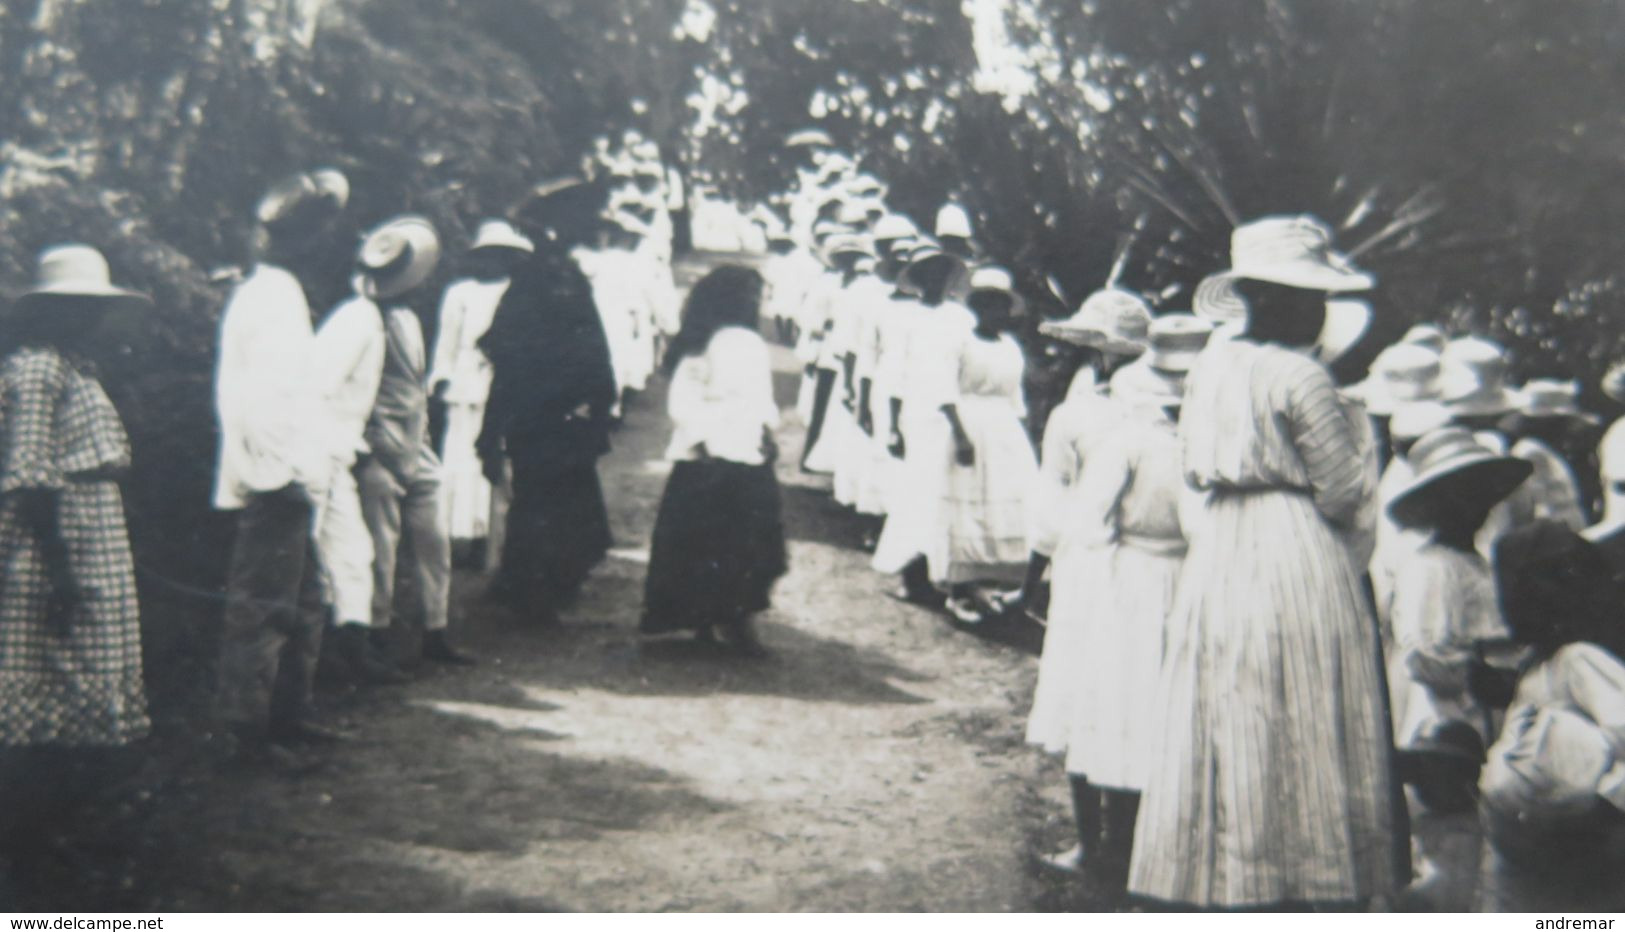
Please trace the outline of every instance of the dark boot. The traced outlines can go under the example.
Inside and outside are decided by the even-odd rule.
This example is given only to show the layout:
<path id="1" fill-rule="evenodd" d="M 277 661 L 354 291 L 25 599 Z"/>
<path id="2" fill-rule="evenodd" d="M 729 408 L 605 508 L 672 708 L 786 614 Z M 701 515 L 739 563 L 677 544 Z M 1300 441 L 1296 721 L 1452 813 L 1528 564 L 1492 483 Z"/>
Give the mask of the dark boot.
<path id="1" fill-rule="evenodd" d="M 759 639 L 754 622 L 748 615 L 730 622 L 725 626 L 729 644 L 733 651 L 741 656 L 752 658 L 763 658 L 768 656 L 769 652 Z"/>
<path id="2" fill-rule="evenodd" d="M 445 630 L 433 630 L 425 633 L 422 648 L 422 656 L 427 660 L 454 666 L 475 666 L 478 662 L 475 658 L 456 649 L 451 643 Z"/>
<path id="3" fill-rule="evenodd" d="M 1125 889 L 1133 846 L 1138 811 L 1141 797 L 1137 792 L 1118 790 L 1104 790 L 1100 793 L 1103 799 L 1104 824 L 1099 855 L 1094 861 L 1100 869 L 1102 878 L 1114 889 Z"/>
<path id="4" fill-rule="evenodd" d="M 1041 858 L 1044 864 L 1054 869 L 1069 873 L 1079 873 L 1100 848 L 1102 832 L 1101 817 L 1101 793 L 1090 784 L 1085 777 L 1069 775 L 1075 825 L 1078 837 L 1078 845 L 1073 849 Z"/>
<path id="5" fill-rule="evenodd" d="M 359 624 L 345 624 L 338 627 L 335 634 L 335 644 L 336 650 L 353 682 L 380 685 L 398 685 L 410 682 L 411 677 L 394 665 L 378 655 L 371 644 L 367 627 Z"/>

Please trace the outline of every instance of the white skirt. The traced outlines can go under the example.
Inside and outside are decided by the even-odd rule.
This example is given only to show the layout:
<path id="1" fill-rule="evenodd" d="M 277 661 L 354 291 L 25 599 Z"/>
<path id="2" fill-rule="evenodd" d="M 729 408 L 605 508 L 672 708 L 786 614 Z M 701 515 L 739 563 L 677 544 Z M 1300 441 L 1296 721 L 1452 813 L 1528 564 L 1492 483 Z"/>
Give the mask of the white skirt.
<path id="1" fill-rule="evenodd" d="M 1082 652 L 1087 618 L 1093 604 L 1083 580 L 1094 574 L 1087 571 L 1087 563 L 1100 560 L 1100 549 L 1063 542 L 1054 555 L 1051 567 L 1051 595 L 1045 636 L 1039 663 L 1038 677 L 1026 731 L 1026 741 L 1051 754 L 1066 754 L 1072 735 L 1071 721 L 1076 704 L 1074 700 L 1085 664 Z"/>
<path id="2" fill-rule="evenodd" d="M 959 466 L 950 453 L 946 458 L 947 477 L 943 486 L 941 532 L 928 551 L 932 581 L 949 585 L 974 582 L 1021 583 L 1028 560 L 1026 495 L 1036 484 L 1038 469 L 1035 453 L 1015 406 L 1005 398 L 967 396 L 957 403 L 961 424 L 976 453 L 972 466 Z"/>
<path id="3" fill-rule="evenodd" d="M 482 428 L 485 404 L 451 402 L 447 407 L 447 427 L 442 452 L 442 526 L 448 527 L 453 540 L 479 540 L 488 537 L 491 508 L 491 488 L 484 476 L 481 463 L 475 451 L 475 443 Z"/>
<path id="4" fill-rule="evenodd" d="M 1183 559 L 1183 542 L 1149 541 L 1145 546 L 1123 542 L 1091 549 L 1070 588 L 1088 600 L 1089 610 L 1078 618 L 1076 684 L 1071 697 L 1066 767 L 1069 773 L 1088 778 L 1091 783 L 1108 788 L 1135 791 L 1143 790 L 1149 767 L 1149 748 L 1155 725 L 1153 711 L 1163 649 L 1165 627 Z"/>
<path id="5" fill-rule="evenodd" d="M 947 481 L 947 467 L 952 455 L 951 428 L 945 415 L 938 409 L 905 404 L 900 425 L 905 447 L 901 468 L 895 469 L 896 484 L 887 497 L 887 517 L 871 566 L 880 573 L 899 573 L 913 560 L 929 553 L 944 532 L 942 498 Z"/>

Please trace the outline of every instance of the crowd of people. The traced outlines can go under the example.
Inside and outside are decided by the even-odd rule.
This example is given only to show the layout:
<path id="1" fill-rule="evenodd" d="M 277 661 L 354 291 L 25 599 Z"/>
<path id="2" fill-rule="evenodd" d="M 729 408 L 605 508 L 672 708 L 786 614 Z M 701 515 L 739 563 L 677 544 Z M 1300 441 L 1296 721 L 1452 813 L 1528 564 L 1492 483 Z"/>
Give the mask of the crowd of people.
<path id="1" fill-rule="evenodd" d="M 391 644 L 403 555 L 426 662 L 476 664 L 450 634 L 450 575 L 460 559 L 491 571 L 490 596 L 540 626 L 557 625 L 612 542 L 598 467 L 624 406 L 656 378 L 666 381 L 672 467 L 653 534 L 640 630 L 651 637 L 686 631 L 750 658 L 768 652 L 753 623 L 789 565 L 780 505 L 770 339 L 792 346 L 805 369 L 796 413 L 807 429 L 798 470 L 829 476 L 833 497 L 861 522 L 875 572 L 896 577 L 896 595 L 971 628 L 1025 615 L 1046 625 L 1027 739 L 1065 762 L 1078 840 L 1045 862 L 1057 871 L 1092 874 L 1145 899 L 1200 908 L 1366 906 L 1425 889 L 1437 871 L 1407 830 L 1412 812 L 1481 809 L 1494 868 L 1513 877 L 1587 875 L 1605 886 L 1625 862 L 1625 631 L 1613 616 L 1625 587 L 1625 421 L 1603 431 L 1571 382 L 1536 380 L 1514 388 L 1507 351 L 1485 338 L 1419 325 L 1381 353 L 1363 382 L 1339 386 L 1328 367 L 1363 342 L 1377 309 L 1355 297 L 1376 283 L 1336 250 L 1330 228 L 1311 216 L 1261 217 L 1234 230 L 1230 260 L 1176 309 L 1110 282 L 1062 317 L 1033 314 L 1010 272 L 986 260 L 966 210 L 945 204 L 927 230 L 887 206 L 885 187 L 813 129 L 787 141 L 801 173 L 781 212 L 764 208 L 765 258 L 715 267 L 681 299 L 672 278 L 670 220 L 658 147 L 635 137 L 597 153 L 597 169 L 542 184 L 503 217 L 483 220 L 442 297 L 432 345 L 414 308 L 433 303 L 442 236 L 423 216 L 393 216 L 348 243 L 349 181 L 328 168 L 277 183 L 256 205 L 257 251 L 223 308 L 215 393 L 221 439 L 213 502 L 237 521 L 222 619 L 217 706 L 234 765 L 301 774 L 347 734 L 318 714 L 317 668 L 369 687 L 410 680 Z M 0 374 L 0 644 L 0 744 L 9 749 L 118 748 L 148 732 L 134 573 L 118 489 L 130 445 L 84 348 L 104 317 L 145 307 L 89 246 L 58 246 L 39 257 L 38 282 L 16 304 Z M 1625 403 L 1625 368 L 1603 388 Z"/>
<path id="2" fill-rule="evenodd" d="M 833 497 L 863 521 L 876 571 L 899 576 L 897 597 L 934 608 L 968 628 L 1025 613 L 1046 626 L 1027 739 L 1066 763 L 1078 840 L 1046 865 L 1096 877 L 1145 899 L 1197 907 L 1428 905 L 1442 874 L 1424 839 L 1411 840 L 1411 814 L 1482 811 L 1496 880 L 1486 896 L 1547 877 L 1604 891 L 1625 862 L 1625 672 L 1617 611 L 1625 578 L 1625 422 L 1603 431 L 1572 381 L 1538 379 L 1514 387 L 1508 351 L 1487 338 L 1420 324 L 1380 352 L 1363 382 L 1338 385 L 1330 368 L 1368 338 L 1374 278 L 1336 251 L 1331 229 L 1313 216 L 1265 216 L 1233 231 L 1230 266 L 1205 278 L 1182 309 L 1109 282 L 1063 318 L 1028 314 L 1008 272 L 984 259 L 965 210 L 945 204 L 928 231 L 886 208 L 884 187 L 812 129 L 789 140 L 807 156 L 787 222 L 766 213 L 768 313 L 806 367 L 799 410 L 808 427 L 802 470 L 830 474 Z M 1625 367 L 1601 388 L 1625 402 Z"/>

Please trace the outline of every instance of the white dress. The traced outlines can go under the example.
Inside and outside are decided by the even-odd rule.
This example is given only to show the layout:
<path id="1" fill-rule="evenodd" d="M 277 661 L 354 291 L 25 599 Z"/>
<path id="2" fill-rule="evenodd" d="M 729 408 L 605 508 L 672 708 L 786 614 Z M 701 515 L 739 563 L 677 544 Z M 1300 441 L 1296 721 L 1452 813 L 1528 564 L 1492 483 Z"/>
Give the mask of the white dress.
<path id="1" fill-rule="evenodd" d="M 989 340 L 974 335 L 961 341 L 955 402 L 961 424 L 975 452 L 972 466 L 959 465 L 950 451 L 944 463 L 947 473 L 941 503 L 944 520 L 934 548 L 927 552 L 932 580 L 940 585 L 980 582 L 1020 583 L 1028 558 L 1026 498 L 1039 468 L 1023 422 L 1026 410 L 1021 387 L 1025 364 L 1020 345 L 1008 334 Z"/>
<path id="2" fill-rule="evenodd" d="M 918 307 L 915 325 L 908 339 L 897 388 L 902 404 L 898 427 L 904 439 L 904 455 L 894 488 L 888 498 L 888 514 L 871 566 L 880 573 L 899 573 L 917 557 L 926 556 L 934 549 L 945 528 L 942 501 L 953 451 L 950 425 L 941 407 L 958 399 L 958 365 L 961 344 L 970 338 L 976 320 L 968 309 L 955 303 L 934 307 Z"/>
<path id="3" fill-rule="evenodd" d="M 493 495 L 474 447 L 481 430 L 491 383 L 491 365 L 476 344 L 489 328 L 497 307 L 510 285 L 506 278 L 491 282 L 463 279 L 449 286 L 442 301 L 429 385 L 446 382 L 447 425 L 441 451 L 443 467 L 442 494 L 443 522 L 454 540 L 479 540 L 489 536 Z"/>
<path id="4" fill-rule="evenodd" d="M 877 460 L 874 436 L 863 431 L 858 421 L 863 400 L 862 384 L 865 379 L 871 380 L 870 415 L 873 425 L 886 421 L 875 400 L 872 385 L 879 351 L 880 325 L 891 301 L 883 283 L 869 275 L 856 280 L 846 293 L 853 308 L 840 344 L 852 358 L 852 410 L 836 453 L 833 490 L 836 501 L 866 515 L 884 515 L 883 497 L 875 477 L 885 466 Z M 844 389 L 837 388 L 837 398 L 844 397 Z"/>
<path id="5" fill-rule="evenodd" d="M 1498 608 L 1497 591 L 1489 564 L 1477 553 L 1463 553 L 1428 540 L 1398 566 L 1389 608 L 1392 639 L 1386 646 L 1391 707 L 1397 748 L 1408 749 L 1444 721 L 1461 721 L 1473 727 L 1487 743 L 1494 738 L 1487 715 L 1466 692 L 1467 668 L 1477 641 L 1503 641 L 1511 637 Z"/>
<path id="6" fill-rule="evenodd" d="M 1159 408 L 1132 410 L 1089 458 L 1067 522 L 1072 531 L 1066 544 L 1069 575 L 1055 584 L 1062 590 L 1060 605 L 1078 631 L 1078 656 L 1066 769 L 1103 787 L 1139 792 L 1144 787 L 1149 765 L 1148 750 L 1155 725 L 1152 713 L 1163 648 L 1165 626 L 1186 548 L 1180 516 L 1182 500 L 1191 494 L 1184 483 L 1176 427 Z"/>
<path id="7" fill-rule="evenodd" d="M 1084 369 L 1075 378 L 1066 400 L 1053 411 L 1044 431 L 1040 472 L 1030 500 L 1029 546 L 1032 551 L 1052 558 L 1050 606 L 1036 684 L 1025 740 L 1051 754 L 1065 754 L 1072 736 L 1071 725 L 1083 656 L 1082 622 L 1089 594 L 1075 585 L 1090 554 L 1088 546 L 1070 546 L 1075 530 L 1064 517 L 1079 512 L 1074 500 L 1081 492 L 1080 481 L 1089 453 L 1110 435 L 1122 413 L 1109 399 L 1105 386 L 1095 384 L 1092 370 Z"/>

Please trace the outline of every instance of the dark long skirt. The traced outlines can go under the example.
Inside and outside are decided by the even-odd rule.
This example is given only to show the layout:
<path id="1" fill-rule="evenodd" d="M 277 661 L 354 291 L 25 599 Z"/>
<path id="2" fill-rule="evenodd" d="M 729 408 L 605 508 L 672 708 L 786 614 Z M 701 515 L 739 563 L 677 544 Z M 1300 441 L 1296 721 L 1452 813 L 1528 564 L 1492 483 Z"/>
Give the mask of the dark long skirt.
<path id="1" fill-rule="evenodd" d="M 501 571 L 505 586 L 524 607 L 544 612 L 564 607 L 575 597 L 590 572 L 604 559 L 612 542 L 608 516 L 595 461 L 568 463 L 517 456 L 513 458 L 513 497 L 508 516 Z"/>
<path id="2" fill-rule="evenodd" d="M 714 459 L 676 463 L 668 480 L 654 529 L 641 630 L 650 634 L 703 628 L 728 623 L 768 608 L 773 585 L 788 570 L 779 489 L 772 465 L 753 466 Z"/>

